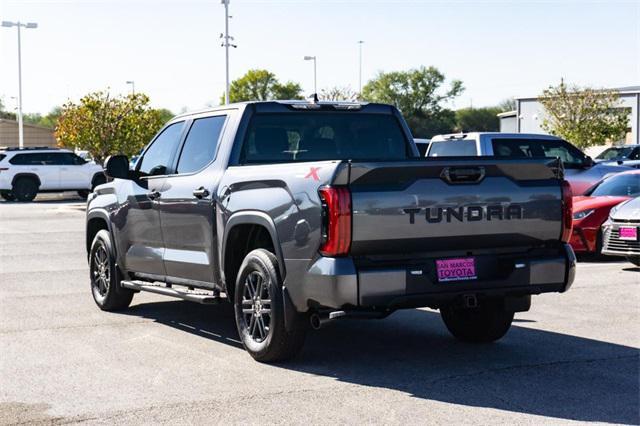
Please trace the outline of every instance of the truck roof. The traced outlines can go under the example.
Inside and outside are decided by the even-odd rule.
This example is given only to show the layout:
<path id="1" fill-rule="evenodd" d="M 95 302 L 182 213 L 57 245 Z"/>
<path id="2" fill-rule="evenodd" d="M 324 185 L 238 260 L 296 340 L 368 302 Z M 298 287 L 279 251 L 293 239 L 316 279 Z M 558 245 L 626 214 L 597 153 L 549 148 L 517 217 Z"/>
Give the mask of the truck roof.
<path id="1" fill-rule="evenodd" d="M 314 105 L 322 107 L 323 106 L 333 106 L 339 109 L 350 110 L 358 110 L 368 105 L 375 106 L 385 106 L 390 107 L 390 105 L 366 102 L 334 101 L 319 101 L 315 102 L 308 100 L 272 100 L 268 101 L 246 101 L 233 103 L 226 105 L 221 105 L 213 107 L 192 111 L 180 114 L 174 117 L 174 119 L 212 112 L 230 109 L 244 108 L 248 105 L 288 105 L 302 109 L 313 109 Z"/>
<path id="2" fill-rule="evenodd" d="M 492 132 L 470 132 L 466 133 L 458 133 L 442 134 L 433 136 L 431 140 L 436 141 L 456 140 L 463 139 L 478 139 L 483 136 L 498 136 L 504 138 L 510 138 L 517 139 L 521 138 L 532 139 L 552 139 L 556 140 L 561 139 L 555 136 L 546 134 L 524 133 L 514 133 Z"/>

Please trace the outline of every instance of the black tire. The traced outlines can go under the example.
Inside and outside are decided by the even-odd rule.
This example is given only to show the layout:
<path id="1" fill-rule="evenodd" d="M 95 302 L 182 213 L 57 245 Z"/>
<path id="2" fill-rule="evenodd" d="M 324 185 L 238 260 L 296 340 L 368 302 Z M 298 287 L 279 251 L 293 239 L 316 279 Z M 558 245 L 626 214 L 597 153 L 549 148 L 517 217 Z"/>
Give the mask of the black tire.
<path id="1" fill-rule="evenodd" d="M 10 191 L 0 191 L 0 197 L 7 201 L 15 201 L 16 198 L 14 194 Z"/>
<path id="2" fill-rule="evenodd" d="M 440 308 L 442 318 L 447 328 L 453 336 L 462 341 L 474 343 L 488 343 L 498 340 L 504 336 L 511 326 L 515 313 L 506 311 L 502 308 L 502 304 L 495 301 L 486 301 L 486 303 L 475 308 L 462 308 L 454 305 Z"/>
<path id="3" fill-rule="evenodd" d="M 26 177 L 21 177 L 23 178 L 18 178 L 14 184 L 11 192 L 12 192 L 18 201 L 23 202 L 31 202 L 36 196 L 38 192 L 38 184 L 34 179 Z"/>
<path id="4" fill-rule="evenodd" d="M 87 199 L 90 192 L 91 191 L 85 190 L 79 190 L 81 191 L 77 191 L 78 196 L 84 200 L 86 200 Z"/>
<path id="5" fill-rule="evenodd" d="M 133 291 L 120 286 L 122 277 L 120 272 L 116 265 L 115 258 L 115 253 L 109 232 L 106 230 L 99 230 L 93 241 L 90 252 L 89 258 L 91 291 L 95 302 L 100 309 L 106 311 L 115 311 L 127 308 L 131 303 L 134 293 Z"/>
<path id="6" fill-rule="evenodd" d="M 636 266 L 640 266 L 640 256 L 629 256 L 628 255 L 627 260 Z"/>
<path id="7" fill-rule="evenodd" d="M 269 251 L 262 249 L 258 249 L 250 252 L 245 258 L 240 268 L 236 282 L 234 298 L 234 305 L 236 324 L 240 338 L 245 348 L 254 359 L 260 362 L 270 362 L 283 361 L 292 358 L 298 354 L 302 348 L 306 334 L 306 328 L 302 323 L 296 324 L 295 331 L 287 331 L 285 327 L 284 314 L 284 301 L 282 289 L 282 283 L 279 275 L 276 257 Z M 305 321 L 301 315 L 293 321 Z"/>
<path id="8" fill-rule="evenodd" d="M 597 233 L 596 241 L 595 252 L 596 257 L 602 257 L 603 241 L 603 233 L 601 228 L 600 228 Z"/>

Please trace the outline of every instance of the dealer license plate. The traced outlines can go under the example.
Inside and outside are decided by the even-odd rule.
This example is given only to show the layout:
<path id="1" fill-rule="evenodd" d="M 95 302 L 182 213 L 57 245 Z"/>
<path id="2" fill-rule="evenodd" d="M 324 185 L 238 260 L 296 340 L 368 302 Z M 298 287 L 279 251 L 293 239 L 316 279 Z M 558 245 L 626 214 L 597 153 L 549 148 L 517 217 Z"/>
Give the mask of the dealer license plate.
<path id="1" fill-rule="evenodd" d="M 438 279 L 441 282 L 477 279 L 476 271 L 475 258 L 471 257 L 461 258 L 436 260 L 436 268 Z"/>
<path id="2" fill-rule="evenodd" d="M 620 227 L 619 230 L 619 240 L 637 241 L 638 239 L 638 228 L 636 227 Z"/>

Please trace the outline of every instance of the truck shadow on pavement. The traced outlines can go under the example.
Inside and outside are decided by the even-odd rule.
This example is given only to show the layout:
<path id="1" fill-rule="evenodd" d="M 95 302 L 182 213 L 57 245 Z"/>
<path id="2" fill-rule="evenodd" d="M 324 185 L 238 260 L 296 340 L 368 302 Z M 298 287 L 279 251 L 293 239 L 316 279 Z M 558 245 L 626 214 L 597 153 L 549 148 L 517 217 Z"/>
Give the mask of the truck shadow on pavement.
<path id="1" fill-rule="evenodd" d="M 277 365 L 278 368 L 331 377 L 343 382 L 404 392 L 418 398 L 474 407 L 481 407 L 568 420 L 638 424 L 640 399 L 640 351 L 636 348 L 575 336 L 527 328 L 517 321 L 506 337 L 498 343 L 487 345 L 473 345 L 461 343 L 449 336 L 437 312 L 421 310 L 397 311 L 385 320 L 347 320 L 337 321 L 318 331 L 310 331 L 303 352 L 295 360 Z M 210 307 L 178 301 L 138 304 L 127 311 L 128 315 L 141 316 L 178 329 L 241 349 L 231 306 L 227 304 Z"/>

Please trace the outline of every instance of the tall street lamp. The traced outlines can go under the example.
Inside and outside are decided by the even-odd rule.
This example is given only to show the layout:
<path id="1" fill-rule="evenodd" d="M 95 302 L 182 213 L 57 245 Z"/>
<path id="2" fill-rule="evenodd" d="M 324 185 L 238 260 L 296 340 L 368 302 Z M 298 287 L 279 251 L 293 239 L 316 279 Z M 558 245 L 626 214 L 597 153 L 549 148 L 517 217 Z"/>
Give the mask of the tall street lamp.
<path id="1" fill-rule="evenodd" d="M 225 33 L 219 36 L 224 40 L 221 46 L 225 47 L 225 104 L 230 104 L 230 97 L 229 92 L 230 92 L 229 69 L 229 47 L 238 47 L 230 42 L 235 39 L 229 35 L 229 19 L 233 17 L 229 15 L 229 4 L 230 0 L 221 0 L 221 4 L 223 4 L 225 8 Z"/>
<path id="2" fill-rule="evenodd" d="M 362 46 L 364 42 L 363 40 L 359 40 L 358 42 L 359 48 L 359 88 L 358 95 L 359 99 L 361 97 L 362 87 Z"/>
<path id="3" fill-rule="evenodd" d="M 314 94 L 317 95 L 317 68 L 316 64 L 317 64 L 316 60 L 316 56 L 304 56 L 304 60 L 307 61 L 312 60 L 314 65 Z"/>
<path id="4" fill-rule="evenodd" d="M 126 84 L 131 86 L 131 94 L 134 95 L 135 95 L 135 82 L 132 80 L 128 81 L 126 81 Z"/>
<path id="5" fill-rule="evenodd" d="M 37 23 L 26 23 L 6 21 L 2 21 L 2 27 L 17 27 L 18 43 L 18 82 L 19 86 L 18 91 L 18 115 L 19 137 L 19 148 L 24 148 L 23 116 L 22 115 L 22 88 L 21 65 L 21 29 L 22 27 L 30 29 L 34 29 L 37 28 Z"/>

